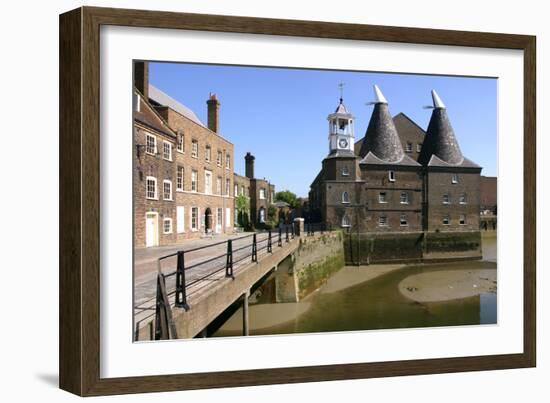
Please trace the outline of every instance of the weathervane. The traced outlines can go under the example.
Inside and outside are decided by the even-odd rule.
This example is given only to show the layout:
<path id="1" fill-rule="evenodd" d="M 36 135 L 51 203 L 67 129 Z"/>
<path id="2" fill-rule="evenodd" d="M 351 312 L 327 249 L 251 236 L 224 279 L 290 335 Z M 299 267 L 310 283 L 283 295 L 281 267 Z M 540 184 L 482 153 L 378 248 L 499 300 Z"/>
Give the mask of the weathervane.
<path id="1" fill-rule="evenodd" d="M 341 82 L 338 85 L 338 86 L 340 90 L 340 103 L 343 103 L 343 91 L 345 83 Z"/>

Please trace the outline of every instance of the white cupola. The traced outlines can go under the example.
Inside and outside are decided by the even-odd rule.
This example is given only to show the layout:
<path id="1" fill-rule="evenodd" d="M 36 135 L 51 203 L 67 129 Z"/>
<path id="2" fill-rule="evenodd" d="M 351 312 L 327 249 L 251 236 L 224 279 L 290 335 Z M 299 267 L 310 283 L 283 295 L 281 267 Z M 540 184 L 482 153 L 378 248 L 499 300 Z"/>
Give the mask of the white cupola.
<path id="1" fill-rule="evenodd" d="M 342 96 L 335 112 L 328 115 L 327 119 L 329 123 L 329 155 L 339 154 L 340 155 L 354 155 L 354 128 L 353 126 L 354 116 L 348 112 L 343 102 Z"/>

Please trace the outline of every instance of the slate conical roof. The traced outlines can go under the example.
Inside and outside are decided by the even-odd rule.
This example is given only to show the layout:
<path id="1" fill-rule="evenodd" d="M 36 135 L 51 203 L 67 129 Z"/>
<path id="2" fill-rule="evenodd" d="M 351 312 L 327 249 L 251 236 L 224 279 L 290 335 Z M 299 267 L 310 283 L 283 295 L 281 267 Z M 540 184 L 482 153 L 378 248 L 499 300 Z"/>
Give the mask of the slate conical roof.
<path id="1" fill-rule="evenodd" d="M 387 101 L 379 88 L 375 84 L 374 89 L 375 99 L 374 108 L 359 154 L 362 158 L 366 157 L 369 152 L 382 161 L 389 163 L 395 163 L 401 161 L 404 157 L 404 151 L 392 118 L 390 114 Z"/>
<path id="2" fill-rule="evenodd" d="M 459 165 L 463 163 L 464 159 L 463 155 L 461 151 L 448 117 L 446 108 L 441 99 L 436 92 L 432 89 L 433 110 L 426 134 L 426 135 L 418 161 L 424 165 L 428 165 L 433 155 L 444 162 L 451 165 Z"/>

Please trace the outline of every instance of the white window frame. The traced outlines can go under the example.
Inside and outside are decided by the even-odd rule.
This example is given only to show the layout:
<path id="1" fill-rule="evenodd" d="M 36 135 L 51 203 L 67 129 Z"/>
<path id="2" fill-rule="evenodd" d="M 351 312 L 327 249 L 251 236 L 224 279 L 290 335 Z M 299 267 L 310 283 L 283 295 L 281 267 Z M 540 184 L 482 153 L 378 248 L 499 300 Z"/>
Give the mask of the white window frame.
<path id="1" fill-rule="evenodd" d="M 409 142 L 406 142 L 405 152 L 406 151 L 408 153 L 412 153 L 413 151 L 413 143 Z"/>
<path id="2" fill-rule="evenodd" d="M 387 192 L 379 192 L 378 198 L 378 202 L 383 204 L 388 203 L 387 198 Z"/>
<path id="3" fill-rule="evenodd" d="M 168 161 L 172 161 L 172 145 L 170 142 L 163 140 L 163 159 L 164 159 Z M 167 152 L 167 146 L 168 148 L 168 153 Z M 168 155 L 168 157 L 167 158 L 167 153 Z"/>
<path id="4" fill-rule="evenodd" d="M 450 225 L 450 219 L 449 215 L 444 215 L 446 216 L 443 216 L 442 220 L 442 224 L 445 225 Z M 446 221 L 448 222 L 445 222 Z"/>
<path id="5" fill-rule="evenodd" d="M 179 165 L 177 166 L 176 179 L 176 191 L 182 192 L 184 189 L 185 181 L 184 176 L 185 178 L 185 170 L 184 166 Z M 180 174 L 181 171 L 181 176 Z"/>
<path id="6" fill-rule="evenodd" d="M 466 216 L 464 214 L 460 214 L 462 215 L 459 215 L 459 225 L 466 225 Z"/>
<path id="7" fill-rule="evenodd" d="M 400 199 L 400 204 L 410 204 L 409 192 L 401 192 Z M 403 201 L 403 196 L 405 196 L 404 200 Z"/>
<path id="8" fill-rule="evenodd" d="M 234 184 L 234 196 L 236 197 L 238 194 L 238 184 Z"/>
<path id="9" fill-rule="evenodd" d="M 463 205 L 466 204 L 467 204 L 467 197 L 465 193 L 459 196 L 459 204 Z"/>
<path id="10" fill-rule="evenodd" d="M 400 217 L 400 226 L 403 227 L 408 226 L 408 222 L 407 215 L 405 214 L 401 214 Z"/>
<path id="11" fill-rule="evenodd" d="M 378 226 L 381 227 L 387 227 L 388 225 L 388 217 L 385 215 L 380 215 L 378 219 Z"/>
<path id="12" fill-rule="evenodd" d="M 220 207 L 219 206 L 216 210 L 216 233 L 220 233 L 222 229 L 223 225 L 223 209 Z"/>
<path id="13" fill-rule="evenodd" d="M 395 171 L 391 170 L 389 171 L 388 172 L 388 178 L 390 182 L 395 182 L 396 180 L 395 175 Z"/>
<path id="14" fill-rule="evenodd" d="M 164 180 L 163 181 L 163 187 L 162 191 L 163 195 L 163 200 L 172 201 L 173 201 L 172 182 L 171 180 L 166 179 Z M 169 185 L 169 190 L 170 188 L 169 194 L 169 198 L 166 198 L 165 185 Z"/>
<path id="15" fill-rule="evenodd" d="M 148 133 L 146 133 L 145 150 L 146 154 L 152 155 L 156 155 L 157 151 L 157 139 L 155 135 Z M 153 140 L 153 148 L 154 148 L 153 152 L 149 151 L 149 145 L 148 140 L 151 139 Z"/>
<path id="16" fill-rule="evenodd" d="M 222 179 L 219 175 L 216 180 L 216 194 L 221 195 L 222 195 Z"/>
<path id="17" fill-rule="evenodd" d="M 266 196 L 266 193 L 265 188 L 260 188 L 259 193 L 259 199 L 264 200 L 265 200 Z"/>
<path id="18" fill-rule="evenodd" d="M 243 195 L 244 197 L 245 192 L 245 188 L 246 187 L 242 186 L 241 187 L 240 195 Z"/>
<path id="19" fill-rule="evenodd" d="M 211 162 L 211 147 L 210 145 L 206 145 L 205 150 L 205 161 L 207 162 Z"/>
<path id="20" fill-rule="evenodd" d="M 198 171 L 194 170 L 192 170 L 191 175 L 191 191 L 194 192 L 198 192 Z"/>
<path id="21" fill-rule="evenodd" d="M 170 234 L 173 232 L 172 223 L 172 218 L 163 218 L 163 234 Z M 170 226 L 168 231 L 166 231 L 166 223 L 169 223 Z"/>
<path id="22" fill-rule="evenodd" d="M 153 200 L 158 200 L 158 182 L 156 177 L 148 176 L 147 175 L 145 184 L 146 190 L 146 199 Z M 153 180 L 155 189 L 154 190 L 154 197 L 150 197 L 149 195 L 148 186 L 148 182 Z"/>
<path id="23" fill-rule="evenodd" d="M 229 170 L 231 166 L 230 161 L 230 154 L 228 153 L 226 153 L 226 159 L 225 168 Z"/>
<path id="24" fill-rule="evenodd" d="M 417 143 L 416 148 L 417 153 L 420 153 L 422 148 L 422 144 L 421 143 Z"/>
<path id="25" fill-rule="evenodd" d="M 347 165 L 346 165 L 342 167 L 342 170 L 341 175 L 344 176 L 349 176 L 350 174 L 350 173 L 349 169 Z"/>
<path id="26" fill-rule="evenodd" d="M 442 204 L 450 204 L 450 197 L 448 193 L 444 193 L 446 194 L 443 194 L 442 199 Z"/>
<path id="27" fill-rule="evenodd" d="M 231 182 L 229 178 L 226 178 L 225 189 L 226 196 L 230 196 Z"/>
<path id="28" fill-rule="evenodd" d="M 222 166 L 223 154 L 221 150 L 217 150 L 217 162 L 216 160 L 217 166 Z"/>
<path id="29" fill-rule="evenodd" d="M 176 150 L 181 153 L 184 153 L 185 147 L 184 145 L 185 137 L 183 133 L 179 133 L 177 139 L 177 143 Z"/>
<path id="30" fill-rule="evenodd" d="M 230 207 L 226 207 L 225 225 L 227 229 L 228 228 L 231 227 L 231 209 Z"/>
<path id="31" fill-rule="evenodd" d="M 205 182 L 205 186 L 204 193 L 208 195 L 211 195 L 212 193 L 212 171 L 208 170 L 205 169 L 204 174 Z M 209 178 L 209 180 L 206 179 Z"/>
<path id="32" fill-rule="evenodd" d="M 176 211 L 176 226 L 177 226 L 176 230 L 178 234 L 180 233 L 184 233 L 185 231 L 185 207 L 183 206 L 177 206 Z"/>
<path id="33" fill-rule="evenodd" d="M 341 202 L 345 204 L 349 204 L 350 202 L 349 193 L 347 191 L 343 191 L 342 193 Z"/>
<path id="34" fill-rule="evenodd" d="M 342 218 L 341 227 L 347 228 L 352 226 L 351 225 L 351 224 L 349 216 L 345 215 Z"/>
<path id="35" fill-rule="evenodd" d="M 191 152 L 191 157 L 196 159 L 198 158 L 198 154 L 199 148 L 198 140 L 194 139 L 192 139 Z"/>
<path id="36" fill-rule="evenodd" d="M 191 207 L 190 210 L 190 228 L 192 232 L 196 232 L 198 231 L 200 226 L 200 221 L 199 223 L 200 216 L 198 207 Z M 196 212 L 195 223 L 193 220 L 193 212 Z"/>
<path id="37" fill-rule="evenodd" d="M 459 183 L 459 179 L 458 174 L 452 174 L 451 179 L 451 183 L 453 184 L 457 184 Z"/>

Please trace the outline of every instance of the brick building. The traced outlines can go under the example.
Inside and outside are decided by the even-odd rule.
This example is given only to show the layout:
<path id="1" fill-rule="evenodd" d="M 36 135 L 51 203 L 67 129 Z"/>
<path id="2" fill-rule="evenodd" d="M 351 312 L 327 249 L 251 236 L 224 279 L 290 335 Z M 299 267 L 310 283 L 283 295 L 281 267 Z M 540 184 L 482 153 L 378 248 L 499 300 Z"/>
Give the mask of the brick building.
<path id="1" fill-rule="evenodd" d="M 134 112 L 134 141 L 137 149 L 134 158 L 134 203 L 135 247 L 175 244 L 187 239 L 197 238 L 206 233 L 232 233 L 234 224 L 233 171 L 233 144 L 219 134 L 219 102 L 215 94 L 211 94 L 207 100 L 208 122 L 205 126 L 192 111 L 148 83 L 148 64 L 137 62 L 134 69 L 136 106 L 140 106 Z"/>
<path id="2" fill-rule="evenodd" d="M 329 127 L 329 154 L 322 162 L 322 169 L 312 183 L 309 198 L 311 216 L 333 227 L 353 228 L 357 232 L 366 233 L 373 232 L 474 231 L 479 229 L 479 186 L 481 167 L 463 157 L 447 115 L 446 108 L 436 92 L 432 90 L 433 110 L 430 122 L 426 132 L 403 113 L 391 117 L 387 101 L 378 87 L 374 86 L 375 98 L 374 107 L 365 136 L 356 143 L 353 126 L 354 116 L 345 108 L 342 98 L 334 113 L 328 115 Z"/>

